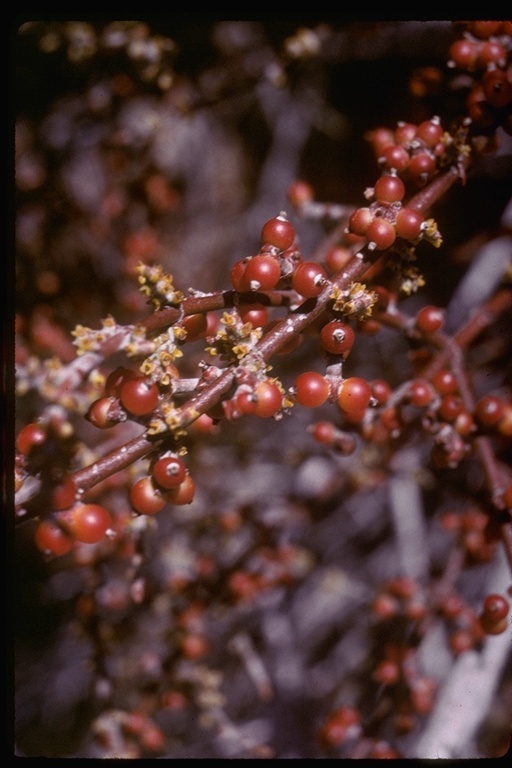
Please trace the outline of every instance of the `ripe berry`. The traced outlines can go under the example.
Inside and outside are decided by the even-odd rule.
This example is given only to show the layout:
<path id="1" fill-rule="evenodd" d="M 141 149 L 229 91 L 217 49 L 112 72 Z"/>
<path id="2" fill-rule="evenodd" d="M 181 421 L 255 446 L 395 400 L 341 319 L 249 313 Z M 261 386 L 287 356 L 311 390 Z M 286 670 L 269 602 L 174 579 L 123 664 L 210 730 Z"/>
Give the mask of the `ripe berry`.
<path id="1" fill-rule="evenodd" d="M 295 180 L 289 187 L 287 193 L 288 198 L 293 206 L 300 208 L 302 206 L 306 203 L 311 202 L 314 198 L 313 188 L 307 182 L 300 180 Z"/>
<path id="2" fill-rule="evenodd" d="M 74 482 L 71 477 L 65 478 L 55 486 L 53 488 L 51 492 L 51 498 L 50 502 L 53 509 L 59 511 L 67 509 L 72 506 L 76 498 L 77 490 Z"/>
<path id="3" fill-rule="evenodd" d="M 412 405 L 419 407 L 423 407 L 429 405 L 434 398 L 434 392 L 432 387 L 427 381 L 419 379 L 411 380 L 407 393 L 407 398 Z"/>
<path id="4" fill-rule="evenodd" d="M 353 345 L 355 339 L 355 335 L 352 327 L 342 321 L 332 320 L 322 327 L 320 334 L 320 339 L 322 346 L 327 352 L 337 355 L 341 355 L 346 359 Z"/>
<path id="5" fill-rule="evenodd" d="M 47 433 L 46 429 L 43 425 L 35 423 L 30 423 L 23 427 L 17 436 L 16 444 L 18 451 L 25 456 L 29 456 L 33 449 L 45 443 L 47 438 Z"/>
<path id="6" fill-rule="evenodd" d="M 416 138 L 423 142 L 428 148 L 434 148 L 440 140 L 443 134 L 443 130 L 439 118 L 432 118 L 432 119 L 424 121 L 417 126 Z"/>
<path id="7" fill-rule="evenodd" d="M 306 407 L 319 407 L 325 403 L 330 393 L 330 387 L 329 383 L 325 377 L 319 373 L 313 372 L 304 372 L 298 376 L 295 382 L 295 395 L 297 402 Z"/>
<path id="8" fill-rule="evenodd" d="M 403 181 L 394 173 L 387 173 L 380 177 L 376 182 L 374 186 L 374 192 L 376 200 L 380 202 L 392 203 L 401 201 L 405 193 L 405 187 Z"/>
<path id="9" fill-rule="evenodd" d="M 305 298 L 313 298 L 319 295 L 322 291 L 325 285 L 327 278 L 327 274 L 325 269 L 322 265 L 315 262 L 303 262 L 297 266 L 292 275 L 292 286 L 295 291 Z"/>
<path id="10" fill-rule="evenodd" d="M 35 531 L 35 543 L 38 549 L 43 552 L 47 552 L 58 556 L 63 555 L 70 551 L 73 546 L 73 538 L 66 533 L 57 523 L 50 520 L 42 520 L 38 525 Z"/>
<path id="11" fill-rule="evenodd" d="M 282 392 L 276 383 L 266 380 L 257 385 L 254 393 L 256 401 L 255 415 L 261 418 L 269 418 L 276 414 L 282 407 Z"/>
<path id="12" fill-rule="evenodd" d="M 279 263 L 275 257 L 268 253 L 266 254 L 259 254 L 250 259 L 246 266 L 242 277 L 240 281 L 240 290 L 247 291 L 270 290 L 275 287 L 281 276 L 281 272 Z"/>
<path id="13" fill-rule="evenodd" d="M 85 416 L 86 420 L 93 424 L 97 429 L 106 429 L 111 427 L 120 422 L 119 413 L 120 409 L 118 403 L 117 398 L 113 396 L 107 396 L 96 399 L 90 406 Z"/>
<path id="14" fill-rule="evenodd" d="M 186 341 L 192 341 L 203 338 L 206 336 L 208 328 L 208 321 L 206 315 L 203 313 L 189 315 L 184 317 L 181 323 L 182 327 L 187 331 Z"/>
<path id="15" fill-rule="evenodd" d="M 172 504 L 177 505 L 185 505 L 191 503 L 195 495 L 196 487 L 195 481 L 193 479 L 190 475 L 186 475 L 186 476 L 180 485 L 170 490 L 165 493 L 165 499 Z"/>
<path id="16" fill-rule="evenodd" d="M 487 595 L 483 603 L 482 614 L 486 619 L 492 622 L 496 622 L 500 621 L 507 616 L 510 608 L 509 603 L 502 595 L 493 593 Z"/>
<path id="17" fill-rule="evenodd" d="M 487 427 L 494 426 L 502 418 L 505 408 L 504 401 L 499 397 L 491 395 L 485 395 L 478 400 L 475 406 L 474 412 L 476 418 L 481 425 Z"/>
<path id="18" fill-rule="evenodd" d="M 439 307 L 428 305 L 419 310 L 416 316 L 415 323 L 417 328 L 423 333 L 428 335 L 434 333 L 442 328 L 444 324 L 444 312 Z"/>
<path id="19" fill-rule="evenodd" d="M 121 387 L 120 394 L 120 399 L 123 406 L 129 413 L 138 416 L 149 414 L 154 410 L 158 403 L 159 397 L 159 391 L 156 384 L 143 376 L 127 380 Z"/>
<path id="20" fill-rule="evenodd" d="M 140 374 L 133 370 L 122 366 L 120 366 L 115 369 L 107 376 L 104 387 L 105 395 L 108 396 L 119 397 L 121 388 L 125 382 L 131 379 L 138 378 Z"/>
<path id="21" fill-rule="evenodd" d="M 90 503 L 83 504 L 78 504 L 68 511 L 60 513 L 62 522 L 65 527 L 74 539 L 83 543 L 99 543 L 111 525 L 111 518 L 109 512 L 101 505 Z"/>
<path id="22" fill-rule="evenodd" d="M 471 72 L 475 68 L 478 50 L 478 45 L 473 41 L 465 39 L 461 39 L 454 42 L 450 47 L 448 53 L 448 59 L 452 64 L 460 69 Z"/>
<path id="23" fill-rule="evenodd" d="M 295 230 L 293 226 L 287 219 L 285 214 L 281 213 L 280 215 L 267 221 L 263 226 L 261 232 L 261 242 L 265 245 L 271 245 L 279 249 L 279 251 L 284 251 L 294 243 L 295 237 Z"/>
<path id="24" fill-rule="evenodd" d="M 397 236 L 401 237 L 408 240 L 415 240 L 421 233 L 421 229 L 423 222 L 423 215 L 414 209 L 404 207 L 398 212 L 395 224 L 396 232 Z"/>
<path id="25" fill-rule="evenodd" d="M 139 514 L 150 515 L 156 514 L 162 510 L 166 504 L 166 499 L 159 488 L 155 484 L 152 477 L 146 476 L 139 479 L 132 487 L 130 491 L 130 502 L 132 506 Z"/>
<path id="26" fill-rule="evenodd" d="M 437 371 L 432 377 L 431 382 L 437 391 L 441 394 L 448 394 L 455 393 L 458 389 L 458 385 L 456 377 L 454 373 L 448 369 L 442 368 Z"/>
<path id="27" fill-rule="evenodd" d="M 496 68 L 485 72 L 482 79 L 482 85 L 484 94 L 487 101 L 494 107 L 502 108 L 509 104 L 512 100 L 512 82 L 509 78 L 506 71 L 500 68 Z"/>
<path id="28" fill-rule="evenodd" d="M 367 207 L 361 207 L 354 211 L 349 218 L 348 225 L 349 232 L 359 236 L 365 236 L 366 232 L 374 217 L 372 211 Z"/>
<path id="29" fill-rule="evenodd" d="M 154 479 L 158 485 L 167 490 L 179 486 L 185 478 L 186 474 L 186 467 L 183 461 L 178 456 L 167 456 L 157 460 L 153 467 L 152 474 Z"/>
<path id="30" fill-rule="evenodd" d="M 405 170 L 409 164 L 410 156 L 407 150 L 401 144 L 389 144 L 382 152 L 379 158 L 379 162 L 385 166 L 389 170 L 394 169 L 399 173 Z"/>
<path id="31" fill-rule="evenodd" d="M 374 248 L 378 250 L 384 250 L 390 247 L 394 242 L 396 238 L 396 231 L 394 225 L 389 221 L 381 217 L 375 217 L 366 230 L 365 236 L 369 244 L 369 248 Z"/>
<path id="32" fill-rule="evenodd" d="M 414 154 L 411 158 L 407 168 L 407 173 L 417 185 L 422 185 L 428 182 L 434 175 L 436 171 L 436 162 L 433 156 L 426 150 Z"/>
<path id="33" fill-rule="evenodd" d="M 369 403 L 372 394 L 370 384 L 365 380 L 359 377 L 351 377 L 343 381 L 338 392 L 338 404 L 341 410 L 348 414 L 358 414 L 365 410 Z"/>
<path id="34" fill-rule="evenodd" d="M 238 312 L 243 322 L 249 322 L 255 328 L 265 326 L 268 320 L 268 312 L 265 306 L 256 302 L 254 303 L 240 304 L 238 308 Z"/>

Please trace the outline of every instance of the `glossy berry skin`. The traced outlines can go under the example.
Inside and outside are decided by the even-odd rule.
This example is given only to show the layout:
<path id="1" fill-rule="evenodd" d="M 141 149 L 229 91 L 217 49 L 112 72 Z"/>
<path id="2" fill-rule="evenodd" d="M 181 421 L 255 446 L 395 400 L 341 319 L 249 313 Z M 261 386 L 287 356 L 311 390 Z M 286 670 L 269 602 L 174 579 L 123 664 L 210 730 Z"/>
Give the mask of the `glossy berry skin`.
<path id="1" fill-rule="evenodd" d="M 401 201 L 405 193 L 405 187 L 403 181 L 395 174 L 390 173 L 382 176 L 377 180 L 374 186 L 374 190 L 375 198 L 380 202 L 392 203 Z"/>
<path id="2" fill-rule="evenodd" d="M 297 402 L 306 407 L 318 407 L 324 404 L 328 398 L 330 391 L 330 386 L 326 378 L 318 372 L 304 372 L 298 376 L 295 382 L 295 395 Z"/>
<path id="3" fill-rule="evenodd" d="M 246 266 L 242 277 L 240 281 L 240 290 L 247 291 L 270 290 L 275 287 L 280 278 L 281 274 L 279 263 L 276 258 L 269 254 L 258 254 L 249 260 Z"/>
<path id="4" fill-rule="evenodd" d="M 431 382 L 439 394 L 450 394 L 455 393 L 458 389 L 458 385 L 457 380 L 453 372 L 446 368 L 442 368 L 435 373 L 432 377 Z"/>
<path id="5" fill-rule="evenodd" d="M 443 130 L 439 120 L 432 119 L 424 121 L 418 125 L 415 138 L 423 142 L 424 145 L 430 148 L 435 147 L 441 139 L 443 134 Z"/>
<path id="6" fill-rule="evenodd" d="M 42 520 L 38 525 L 35 531 L 34 538 L 36 546 L 40 551 L 59 556 L 66 554 L 73 548 L 73 538 L 66 533 L 58 524 L 50 520 Z"/>
<path id="7" fill-rule="evenodd" d="M 255 303 L 245 304 L 240 304 L 238 308 L 238 312 L 243 322 L 249 322 L 255 328 L 265 326 L 268 320 L 268 311 L 266 307 L 256 302 Z"/>
<path id="8" fill-rule="evenodd" d="M 78 504 L 68 511 L 60 513 L 62 522 L 69 534 L 79 542 L 92 544 L 100 542 L 111 525 L 111 517 L 107 510 L 101 505 L 90 503 Z"/>
<path id="9" fill-rule="evenodd" d="M 359 236 L 365 236 L 368 228 L 374 217 L 369 207 L 361 207 L 354 211 L 349 218 L 348 225 L 349 232 Z"/>
<path id="10" fill-rule="evenodd" d="M 487 395 L 480 398 L 476 403 L 474 412 L 477 420 L 482 426 L 487 427 L 493 426 L 498 423 L 505 411 L 505 405 L 503 400 L 496 396 L 491 395 Z"/>
<path id="11" fill-rule="evenodd" d="M 359 377 L 351 377 L 343 381 L 338 392 L 338 404 L 341 410 L 348 414 L 359 414 L 364 411 L 369 404 L 372 392 L 370 384 L 365 380 Z"/>
<path id="12" fill-rule="evenodd" d="M 256 406 L 254 414 L 261 418 L 269 418 L 275 415 L 282 407 L 282 394 L 279 388 L 274 382 L 268 381 L 263 381 L 255 388 Z"/>
<path id="13" fill-rule="evenodd" d="M 166 499 L 161 491 L 155 484 L 152 477 L 146 476 L 139 479 L 132 487 L 130 491 L 130 502 L 132 506 L 139 514 L 150 515 L 158 514 L 166 505 Z"/>
<path id="14" fill-rule="evenodd" d="M 261 242 L 265 245 L 270 245 L 275 247 L 280 251 L 284 251 L 294 243 L 295 237 L 295 230 L 292 224 L 283 216 L 278 216 L 267 221 L 263 226 L 261 232 Z"/>
<path id="15" fill-rule="evenodd" d="M 394 225 L 389 221 L 381 217 L 375 217 L 366 230 L 365 236 L 370 245 L 372 245 L 378 250 L 384 250 L 390 247 L 394 242 L 396 238 L 396 231 Z"/>
<path id="16" fill-rule="evenodd" d="M 140 376 L 136 371 L 122 366 L 120 366 L 115 369 L 107 376 L 104 387 L 105 395 L 108 396 L 119 397 L 121 388 L 126 381 L 137 378 Z"/>
<path id="17" fill-rule="evenodd" d="M 180 485 L 186 477 L 186 467 L 184 463 L 179 457 L 172 456 L 164 457 L 157 460 L 153 467 L 152 474 L 154 479 L 159 486 L 167 490 L 174 488 Z"/>
<path id="18" fill-rule="evenodd" d="M 149 380 L 145 377 L 141 376 L 127 381 L 121 386 L 120 399 L 123 406 L 129 413 L 138 416 L 146 415 L 152 412 L 158 404 L 159 396 L 159 391 L 157 385 Z"/>
<path id="19" fill-rule="evenodd" d="M 190 504 L 194 499 L 196 488 L 195 480 L 188 474 L 180 484 L 180 485 L 170 490 L 165 493 L 165 499 L 170 503 L 176 505 L 183 505 Z"/>
<path id="20" fill-rule="evenodd" d="M 432 305 L 428 305 L 419 310 L 416 316 L 416 327 L 423 333 L 427 335 L 434 333 L 442 328 L 444 324 L 444 312 L 438 307 Z"/>
<path id="21" fill-rule="evenodd" d="M 19 452 L 25 456 L 29 456 L 33 449 L 45 443 L 47 438 L 47 433 L 45 427 L 36 423 L 28 423 L 19 433 L 16 442 L 16 446 Z"/>
<path id="22" fill-rule="evenodd" d="M 395 227 L 397 236 L 407 240 L 415 240 L 421 235 L 423 220 L 423 215 L 414 209 L 403 207 L 398 213 L 396 218 Z"/>
<path id="23" fill-rule="evenodd" d="M 319 295 L 322 291 L 325 285 L 327 278 L 327 274 L 325 269 L 322 265 L 315 262 L 302 262 L 294 271 L 292 277 L 292 288 L 305 298 L 313 298 Z"/>
<path id="24" fill-rule="evenodd" d="M 94 426 L 99 429 L 107 429 L 113 426 L 119 422 L 119 419 L 112 416 L 116 403 L 118 402 L 116 396 L 106 396 L 96 399 L 90 406 L 85 416 L 86 420 L 90 422 Z"/>
<path id="25" fill-rule="evenodd" d="M 502 595 L 493 593 L 488 595 L 487 595 L 484 601 L 482 611 L 482 615 L 487 620 L 494 622 L 498 622 L 505 618 L 508 614 L 510 606 L 508 601 Z"/>
<path id="26" fill-rule="evenodd" d="M 323 348 L 331 354 L 340 355 L 344 358 L 347 357 L 354 343 L 355 338 L 355 334 L 351 326 L 341 321 L 336 320 L 332 320 L 322 327 L 320 334 L 320 341 Z"/>

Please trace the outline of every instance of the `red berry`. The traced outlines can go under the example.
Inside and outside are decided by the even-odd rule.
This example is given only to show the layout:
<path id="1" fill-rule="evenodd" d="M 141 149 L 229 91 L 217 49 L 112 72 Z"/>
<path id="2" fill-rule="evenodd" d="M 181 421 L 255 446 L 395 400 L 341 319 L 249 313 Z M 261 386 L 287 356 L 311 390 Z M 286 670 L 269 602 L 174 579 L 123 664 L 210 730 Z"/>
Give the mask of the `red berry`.
<path id="1" fill-rule="evenodd" d="M 389 170 L 394 169 L 399 173 L 403 171 L 407 168 L 410 158 L 408 151 L 402 145 L 396 144 L 389 144 L 382 152 L 379 158 L 379 162 L 385 166 Z"/>
<path id="2" fill-rule="evenodd" d="M 249 261 L 248 258 L 238 260 L 231 268 L 230 271 L 230 280 L 231 284 L 235 290 L 241 292 L 246 289 L 242 288 L 243 284 L 243 279 L 246 267 Z"/>
<path id="3" fill-rule="evenodd" d="M 71 477 L 66 477 L 52 489 L 50 502 L 53 509 L 59 511 L 67 509 L 72 506 L 76 499 L 77 490 L 74 482 Z"/>
<path id="4" fill-rule="evenodd" d="M 85 416 L 86 420 L 90 422 L 95 427 L 101 429 L 106 429 L 116 425 L 120 420 L 118 411 L 123 413 L 119 407 L 117 398 L 114 396 L 106 396 L 96 399 L 90 406 Z"/>
<path id="5" fill-rule="evenodd" d="M 431 382 L 437 391 L 441 394 L 448 394 L 455 393 L 458 389 L 458 385 L 456 377 L 454 373 L 448 369 L 442 368 L 437 371 L 432 377 Z"/>
<path id="6" fill-rule="evenodd" d="M 365 380 L 359 377 L 351 377 L 343 381 L 339 389 L 337 401 L 341 410 L 348 414 L 359 414 L 365 410 L 369 403 L 372 394 L 370 384 Z"/>
<path id="7" fill-rule="evenodd" d="M 414 379 L 410 384 L 408 388 L 407 395 L 409 401 L 413 406 L 422 407 L 429 405 L 434 398 L 435 393 L 431 385 L 427 381 L 419 379 Z"/>
<path id="8" fill-rule="evenodd" d="M 120 393 L 120 399 L 123 406 L 129 413 L 138 416 L 149 414 L 156 408 L 159 398 L 159 391 L 156 384 L 143 376 L 138 377 L 127 381 L 122 385 Z"/>
<path id="9" fill-rule="evenodd" d="M 30 423 L 23 427 L 17 436 L 16 444 L 18 451 L 25 456 L 29 456 L 33 449 L 45 443 L 47 439 L 47 433 L 46 429 L 43 425 L 35 423 Z"/>
<path id="10" fill-rule="evenodd" d="M 443 310 L 436 306 L 428 305 L 419 310 L 416 316 L 416 327 L 423 333 L 428 335 L 434 333 L 442 328 L 444 324 L 444 314 Z"/>
<path id="11" fill-rule="evenodd" d="M 346 359 L 353 345 L 355 338 L 355 334 L 351 326 L 339 320 L 332 320 L 322 327 L 320 334 L 320 339 L 322 346 L 327 352 L 337 355 L 341 355 Z"/>
<path id="12" fill-rule="evenodd" d="M 315 262 L 303 262 L 297 266 L 292 275 L 292 286 L 295 291 L 305 298 L 313 298 L 317 296 L 322 292 L 327 280 L 327 274 L 325 269 L 322 265 Z"/>
<path id="13" fill-rule="evenodd" d="M 497 68 L 485 72 L 482 79 L 482 85 L 484 94 L 487 101 L 494 107 L 501 108 L 507 106 L 512 100 L 512 82 L 507 75 L 507 71 Z"/>
<path id="14" fill-rule="evenodd" d="M 261 240 L 264 245 L 271 245 L 277 248 L 281 251 L 284 251 L 294 243 L 295 237 L 295 230 L 293 226 L 288 220 L 284 214 L 280 214 L 278 217 L 268 220 L 263 226 L 261 232 Z"/>
<path id="15" fill-rule="evenodd" d="M 109 513 L 103 506 L 92 503 L 85 503 L 83 504 L 78 504 L 69 510 L 65 512 L 60 513 L 62 522 L 65 527 L 72 536 L 78 541 L 85 543 L 99 543 L 111 525 L 111 518 Z"/>
<path id="16" fill-rule="evenodd" d="M 432 118 L 432 119 L 424 121 L 418 125 L 416 136 L 416 139 L 421 140 L 428 148 L 434 148 L 440 140 L 443 135 L 443 130 L 438 118 Z"/>
<path id="17" fill-rule="evenodd" d="M 307 182 L 300 180 L 296 180 L 289 186 L 287 194 L 288 198 L 293 205 L 300 208 L 302 206 L 306 203 L 311 202 L 314 198 L 313 188 Z"/>
<path id="18" fill-rule="evenodd" d="M 448 53 L 448 60 L 461 70 L 471 71 L 475 68 L 478 51 L 478 45 L 473 41 L 465 39 L 461 39 L 454 42 L 450 47 Z"/>
<path id="19" fill-rule="evenodd" d="M 492 21 L 482 20 L 468 22 L 468 31 L 477 38 L 483 39 L 487 39 L 492 36 L 499 34 L 501 30 L 502 22 L 493 20 Z"/>
<path id="20" fill-rule="evenodd" d="M 404 122 L 399 122 L 395 130 L 394 135 L 394 139 L 397 144 L 408 145 L 415 138 L 417 127 L 415 124 Z"/>
<path id="21" fill-rule="evenodd" d="M 378 250 L 384 250 L 390 247 L 394 242 L 396 238 L 396 231 L 394 225 L 388 220 L 381 217 L 375 217 L 366 230 L 365 235 L 371 249 L 372 246 Z"/>
<path id="22" fill-rule="evenodd" d="M 437 410 L 438 415 L 442 420 L 450 423 L 454 422 L 459 415 L 464 411 L 464 407 L 462 401 L 457 395 L 451 394 L 447 394 L 442 397 L 441 402 Z"/>
<path id="23" fill-rule="evenodd" d="M 325 403 L 330 393 L 330 387 L 329 383 L 325 377 L 319 373 L 313 372 L 304 372 L 298 376 L 295 382 L 295 395 L 297 402 L 306 407 L 319 407 Z"/>
<path id="24" fill-rule="evenodd" d="M 423 185 L 433 177 L 436 171 L 436 162 L 434 157 L 426 150 L 418 152 L 411 157 L 407 170 L 407 173 L 416 184 Z"/>
<path id="25" fill-rule="evenodd" d="M 336 273 L 345 267 L 352 257 L 352 253 L 348 248 L 338 245 L 330 248 L 325 257 L 325 264 L 328 270 L 332 273 Z"/>
<path id="26" fill-rule="evenodd" d="M 354 211 L 349 218 L 348 223 L 348 228 L 351 233 L 360 236 L 365 236 L 366 232 L 374 217 L 372 212 L 369 207 L 361 207 Z"/>
<path id="27" fill-rule="evenodd" d="M 257 385 L 254 393 L 256 401 L 255 415 L 261 418 L 269 418 L 275 415 L 281 409 L 283 396 L 281 391 L 277 384 L 270 381 L 266 380 Z"/>
<path id="28" fill-rule="evenodd" d="M 238 312 L 243 322 L 249 322 L 255 328 L 261 327 L 265 326 L 268 320 L 268 312 L 265 306 L 256 302 L 255 303 L 245 304 L 240 304 L 238 308 Z"/>
<path id="29" fill-rule="evenodd" d="M 130 502 L 133 508 L 140 514 L 151 515 L 156 514 L 162 510 L 166 504 L 166 499 L 161 491 L 155 484 L 152 477 L 146 476 L 139 479 L 132 487 L 130 491 Z"/>
<path id="30" fill-rule="evenodd" d="M 488 427 L 493 426 L 498 423 L 504 414 L 505 408 L 504 401 L 499 397 L 491 395 L 485 395 L 478 400 L 475 406 L 474 412 L 476 418 L 482 426 Z"/>
<path id="31" fill-rule="evenodd" d="M 104 387 L 105 393 L 108 397 L 112 396 L 119 397 L 121 388 L 127 380 L 138 378 L 140 374 L 133 370 L 122 366 L 120 366 L 115 369 L 107 376 Z"/>
<path id="32" fill-rule="evenodd" d="M 396 232 L 397 236 L 401 237 L 408 240 L 414 240 L 419 237 L 424 218 L 422 214 L 415 210 L 410 208 L 404 207 L 398 212 L 395 224 Z"/>
<path id="33" fill-rule="evenodd" d="M 374 192 L 376 200 L 380 202 L 392 203 L 401 201 L 405 193 L 405 187 L 403 182 L 396 174 L 391 173 L 381 176 L 374 185 Z"/>
<path id="34" fill-rule="evenodd" d="M 208 329 L 208 321 L 206 315 L 202 313 L 195 314 L 189 315 L 183 318 L 181 325 L 187 332 L 186 341 L 192 341 L 205 337 Z"/>
<path id="35" fill-rule="evenodd" d="M 246 266 L 240 282 L 240 290 L 245 291 L 249 291 L 270 290 L 275 287 L 281 276 L 281 271 L 279 263 L 275 257 L 270 254 L 258 254 L 249 260 Z"/>
<path id="36" fill-rule="evenodd" d="M 391 386 L 384 380 L 380 379 L 376 379 L 371 383 L 372 397 L 374 397 L 378 404 L 381 405 L 385 404 L 388 400 L 392 392 Z"/>
<path id="37" fill-rule="evenodd" d="M 195 480 L 188 474 L 181 483 L 180 485 L 170 490 L 165 493 L 165 499 L 175 505 L 185 505 L 191 503 L 195 495 L 196 487 Z"/>
<path id="38" fill-rule="evenodd" d="M 73 538 L 66 533 L 57 523 L 50 520 L 42 520 L 38 525 L 35 531 L 35 543 L 38 549 L 43 552 L 47 552 L 58 556 L 63 555 L 70 551 L 73 546 Z"/>
<path id="39" fill-rule="evenodd" d="M 493 593 L 487 595 L 484 601 L 482 611 L 482 615 L 488 622 L 498 622 L 505 618 L 508 614 L 510 606 L 508 601 L 500 594 Z"/>
<path id="40" fill-rule="evenodd" d="M 186 467 L 183 461 L 178 456 L 167 456 L 157 460 L 153 467 L 152 474 L 154 479 L 158 485 L 167 490 L 179 486 L 185 478 L 186 474 Z"/>

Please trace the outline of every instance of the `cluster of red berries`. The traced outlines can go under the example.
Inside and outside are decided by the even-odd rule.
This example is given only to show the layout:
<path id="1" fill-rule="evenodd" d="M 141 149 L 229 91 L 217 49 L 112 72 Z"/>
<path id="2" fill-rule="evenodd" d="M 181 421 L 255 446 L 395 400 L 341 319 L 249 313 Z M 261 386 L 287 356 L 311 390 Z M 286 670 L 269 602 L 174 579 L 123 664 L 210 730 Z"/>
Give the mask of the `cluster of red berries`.
<path id="1" fill-rule="evenodd" d="M 378 162 L 385 171 L 389 172 L 393 169 L 414 186 L 419 187 L 424 186 L 436 174 L 438 166 L 438 159 L 442 157 L 447 149 L 443 139 L 444 131 L 439 117 L 435 116 L 416 125 L 410 122 L 399 122 L 394 130 L 382 127 L 367 133 L 366 137 L 371 144 Z"/>
<path id="2" fill-rule="evenodd" d="M 405 192 L 405 185 L 394 167 L 378 178 L 373 189 L 368 191 L 376 199 L 368 206 L 364 206 L 355 210 L 349 218 L 347 231 L 352 234 L 365 239 L 370 250 L 385 250 L 392 246 L 397 237 L 414 242 L 420 237 L 424 220 L 423 216 L 418 210 L 401 205 Z"/>
<path id="3" fill-rule="evenodd" d="M 149 515 L 154 515 L 161 511 L 168 503 L 180 506 L 190 504 L 194 499 L 196 488 L 195 481 L 188 472 L 185 464 L 179 456 L 172 454 L 164 454 L 154 462 L 151 474 L 139 478 L 133 485 L 130 491 L 130 502 L 134 510 L 140 514 Z"/>
<path id="4" fill-rule="evenodd" d="M 510 60 L 510 54 L 512 50 L 512 21 L 473 21 L 467 23 L 462 37 L 454 42 L 449 50 L 448 66 L 472 75 L 473 80 L 466 98 L 466 110 L 474 125 L 480 130 L 492 132 L 500 125 L 510 134 L 512 130 L 512 64 Z"/>
<path id="5" fill-rule="evenodd" d="M 120 365 L 107 376 L 104 387 L 104 395 L 93 402 L 86 415 L 87 420 L 97 427 L 102 429 L 109 428 L 122 421 L 126 420 L 127 416 L 134 417 L 146 416 L 154 411 L 158 404 L 160 393 L 157 384 L 138 372 Z"/>
<path id="6" fill-rule="evenodd" d="M 461 511 L 445 511 L 440 518 L 440 524 L 443 529 L 452 533 L 456 536 L 458 545 L 464 553 L 467 563 L 490 562 L 494 554 L 500 535 L 499 527 L 493 519 L 481 509 L 475 506 L 471 506 Z"/>
<path id="7" fill-rule="evenodd" d="M 230 269 L 230 278 L 232 286 L 237 292 L 242 293 L 271 290 L 279 286 L 290 287 L 304 298 L 314 298 L 320 294 L 327 282 L 327 272 L 323 265 L 313 261 L 304 261 L 296 245 L 296 231 L 283 211 L 277 216 L 267 221 L 263 226 L 261 232 L 262 247 L 256 255 L 238 260 Z"/>

